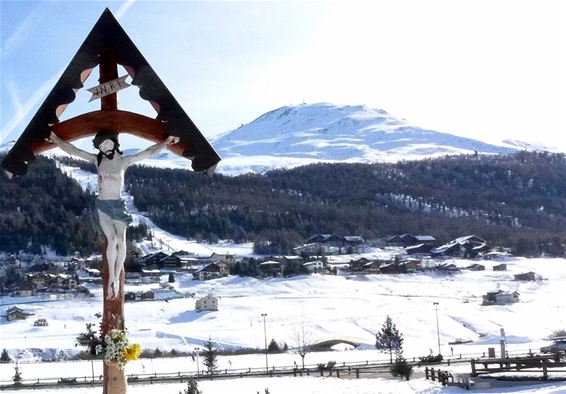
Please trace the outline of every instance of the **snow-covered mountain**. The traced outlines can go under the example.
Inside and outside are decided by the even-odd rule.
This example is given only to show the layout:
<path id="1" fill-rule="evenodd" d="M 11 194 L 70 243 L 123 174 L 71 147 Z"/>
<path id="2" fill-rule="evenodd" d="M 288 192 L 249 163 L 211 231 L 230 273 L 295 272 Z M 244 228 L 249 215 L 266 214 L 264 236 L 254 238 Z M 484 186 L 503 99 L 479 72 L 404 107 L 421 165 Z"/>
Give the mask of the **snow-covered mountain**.
<path id="1" fill-rule="evenodd" d="M 223 158 L 218 170 L 223 171 L 223 167 L 229 167 L 237 162 L 270 164 L 269 157 L 276 166 L 282 166 L 321 161 L 378 162 L 441 156 L 450 154 L 471 153 L 475 152 L 492 154 L 509 153 L 519 149 L 509 146 L 498 146 L 467 138 L 417 127 L 403 120 L 398 119 L 383 110 L 369 108 L 365 106 L 339 106 L 325 103 L 281 107 L 265 114 L 250 123 L 223 134 L 212 142 Z"/>

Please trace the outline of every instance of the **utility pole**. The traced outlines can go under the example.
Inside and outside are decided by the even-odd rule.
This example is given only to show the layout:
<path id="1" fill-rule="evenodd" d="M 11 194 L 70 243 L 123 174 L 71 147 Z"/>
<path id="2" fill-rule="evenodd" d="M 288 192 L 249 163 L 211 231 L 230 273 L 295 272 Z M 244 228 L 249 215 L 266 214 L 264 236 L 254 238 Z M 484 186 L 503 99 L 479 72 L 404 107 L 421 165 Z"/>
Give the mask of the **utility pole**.
<path id="1" fill-rule="evenodd" d="M 262 313 L 261 316 L 263 317 L 264 331 L 265 352 L 266 369 L 266 373 L 268 373 L 268 348 L 267 344 L 266 327 L 266 318 L 267 314 L 266 313 Z"/>
<path id="2" fill-rule="evenodd" d="M 436 317 L 437 333 L 438 349 L 438 353 L 440 356 L 441 352 L 440 340 L 439 331 L 439 326 L 438 311 L 438 307 L 439 303 L 437 302 L 433 302 L 434 307 L 435 306 Z"/>

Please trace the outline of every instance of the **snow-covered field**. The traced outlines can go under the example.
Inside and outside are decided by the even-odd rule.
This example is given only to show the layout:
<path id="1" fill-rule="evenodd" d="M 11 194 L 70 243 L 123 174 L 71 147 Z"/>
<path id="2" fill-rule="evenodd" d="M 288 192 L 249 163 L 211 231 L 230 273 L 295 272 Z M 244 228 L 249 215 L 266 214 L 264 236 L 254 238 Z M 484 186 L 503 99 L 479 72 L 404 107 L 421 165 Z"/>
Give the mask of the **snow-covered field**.
<path id="1" fill-rule="evenodd" d="M 263 279 L 230 277 L 204 282 L 194 281 L 190 275 L 177 274 L 173 287 L 183 298 L 132 303 L 125 303 L 125 317 L 130 339 L 148 349 L 191 351 L 210 338 L 223 348 L 264 348 L 264 328 L 262 314 L 267 313 L 266 323 L 267 339 L 287 343 L 292 349 L 296 344 L 296 333 L 304 327 L 311 343 L 336 338 L 348 339 L 361 344 L 356 350 L 310 353 L 306 356 L 306 364 L 375 360 L 386 360 L 388 356 L 374 349 L 375 335 L 389 314 L 404 336 L 405 357 L 412 358 L 438 352 L 435 302 L 439 303 L 438 322 L 442 354 L 482 355 L 492 346 L 498 350 L 501 328 L 505 328 L 509 353 L 533 351 L 548 343 L 547 338 L 553 331 L 566 328 L 566 306 L 563 288 L 566 278 L 566 259 L 534 259 L 514 258 L 507 260 L 508 271 L 493 271 L 492 266 L 501 262 L 485 261 L 486 271 L 463 271 L 451 275 L 434 272 L 395 275 L 331 276 L 318 275 Z M 35 315 L 24 321 L 0 322 L 0 349 L 7 349 L 12 356 L 19 355 L 23 379 L 57 377 L 92 376 L 91 362 L 38 363 L 37 349 L 50 349 L 52 353 L 72 354 L 84 350 L 75 346 L 76 338 L 102 309 L 102 290 L 100 285 L 88 285 L 95 297 L 66 300 L 50 297 L 0 298 L 0 314 L 14 304 Z M 260 378 L 201 382 L 204 393 L 263 393 L 267 386 L 271 393 L 291 392 L 320 394 L 354 393 L 456 393 L 461 389 L 443 389 L 437 384 L 419 379 L 408 382 L 383 379 L 338 380 L 330 378 Z M 252 244 L 238 245 L 228 242 L 213 245 L 201 244 L 175 236 L 156 227 L 136 209 L 130 196 L 124 193 L 135 222 L 145 222 L 154 234 L 154 241 L 166 251 L 183 250 L 206 256 L 216 252 L 251 255 Z M 197 371 L 197 361 L 190 358 L 143 359 L 127 364 L 127 374 Z M 221 356 L 219 368 L 223 369 L 258 368 L 265 366 L 264 355 Z M 520 292 L 520 303 L 501 306 L 481 306 L 482 294 L 498 289 Z M 552 383 L 544 385 L 486 391 L 496 393 L 511 392 L 566 393 L 566 384 Z M 219 311 L 198 313 L 194 311 L 195 299 L 208 294 L 219 297 Z M 183 383 L 131 387 L 129 392 L 142 394 L 160 391 L 175 393 L 182 389 Z M 74 168 L 61 166 L 62 170 L 79 181 L 85 190 L 97 184 L 94 175 Z M 269 365 L 279 367 L 300 364 L 300 357 L 292 351 L 285 354 L 269 355 Z M 533 271 L 543 279 L 535 281 L 519 282 L 513 280 L 513 274 Z M 10 382 L 14 364 L 0 364 L 0 381 Z M 125 291 L 141 291 L 159 288 L 158 284 L 128 285 Z M 33 327 L 36 318 L 47 318 L 49 327 Z M 99 393 L 100 388 L 73 389 L 73 393 Z M 100 361 L 92 363 L 95 376 L 102 374 L 102 365 Z M 464 267 L 472 263 L 468 260 L 444 261 Z M 139 248 L 149 253 L 151 246 L 144 242 Z M 456 340 L 473 342 L 466 344 L 448 345 Z M 345 256 L 346 261 L 359 256 Z M 464 366 L 454 367 L 461 372 Z"/>
<path id="2" fill-rule="evenodd" d="M 439 324 L 442 353 L 467 354 L 482 354 L 489 346 L 498 349 L 500 328 L 505 328 L 510 352 L 537 350 L 552 331 L 566 327 L 566 308 L 563 295 L 563 285 L 566 279 L 566 259 L 528 259 L 516 258 L 506 261 L 509 271 L 492 271 L 491 267 L 498 262 L 486 262 L 486 271 L 473 272 L 467 271 L 450 275 L 431 273 L 355 276 L 350 277 L 317 275 L 264 279 L 230 277 L 203 282 L 193 280 L 188 276 L 178 275 L 173 287 L 187 297 L 172 300 L 126 303 L 125 316 L 130 338 L 147 349 L 190 351 L 210 338 L 224 348 L 246 347 L 264 348 L 263 313 L 267 313 L 266 325 L 268 341 L 272 338 L 293 348 L 297 331 L 304 326 L 312 343 L 333 338 L 348 338 L 360 343 L 359 350 L 307 354 L 306 363 L 376 360 L 387 357 L 374 349 L 375 335 L 389 314 L 404 335 L 405 355 L 410 358 L 428 354 L 430 349 L 437 350 L 436 317 L 432 302 L 439 302 Z M 35 361 L 29 349 L 54 349 L 72 353 L 79 351 L 75 346 L 75 337 L 85 330 L 85 323 L 97 321 L 94 314 L 102 310 L 102 292 L 100 286 L 92 285 L 93 298 L 25 303 L 33 299 L 4 297 L 0 300 L 2 312 L 14 304 L 35 315 L 23 321 L 1 322 L 0 348 L 6 348 L 14 356 L 23 351 L 21 362 L 25 378 L 53 376 L 53 363 L 25 364 Z M 128 364 L 128 373 L 196 371 L 196 362 L 189 358 L 183 359 L 141 360 Z M 496 289 L 518 290 L 521 298 L 519 303 L 502 306 L 481 306 L 481 294 Z M 265 361 L 262 355 L 222 357 L 220 368 L 234 368 L 263 367 Z M 195 299 L 210 293 L 219 297 L 219 311 L 197 313 L 194 309 Z M 91 376 L 90 363 L 65 363 L 64 376 Z M 270 356 L 270 366 L 289 366 L 300 363 L 300 357 L 292 353 Z M 518 282 L 513 280 L 513 274 L 532 270 L 544 278 L 538 281 Z M 386 382 L 392 386 L 382 392 L 414 392 L 404 383 Z M 0 375 L 4 377 L 13 375 L 13 365 L 0 365 Z M 126 290 L 145 290 L 159 285 L 127 285 Z M 49 323 L 49 327 L 33 327 L 35 318 L 46 318 Z M 436 388 L 421 381 L 423 392 L 435 392 Z M 474 341 L 469 344 L 447 345 L 457 339 Z M 457 265 L 466 266 L 470 261 L 454 260 Z M 224 383 L 213 382 L 214 392 Z M 361 389 L 352 393 L 372 392 Z"/>

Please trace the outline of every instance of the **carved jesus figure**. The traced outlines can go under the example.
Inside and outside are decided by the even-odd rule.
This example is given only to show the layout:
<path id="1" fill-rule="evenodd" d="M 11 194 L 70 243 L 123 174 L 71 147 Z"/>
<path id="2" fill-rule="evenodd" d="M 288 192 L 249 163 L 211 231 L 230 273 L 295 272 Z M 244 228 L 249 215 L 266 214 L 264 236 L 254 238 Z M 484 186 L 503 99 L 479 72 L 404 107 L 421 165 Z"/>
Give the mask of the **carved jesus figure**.
<path id="1" fill-rule="evenodd" d="M 170 136 L 162 142 L 154 145 L 134 155 L 123 156 L 119 148 L 119 144 L 115 134 L 111 133 L 99 132 L 93 140 L 94 145 L 99 151 L 97 155 L 80 149 L 58 137 L 55 133 L 51 131 L 49 142 L 53 142 L 66 153 L 82 158 L 96 165 L 98 176 L 98 196 L 96 203 L 100 225 L 107 240 L 106 258 L 107 258 L 109 275 L 107 291 L 107 299 L 114 299 L 118 297 L 119 287 L 119 281 L 126 257 L 126 227 L 133 221 L 126 209 L 126 202 L 120 197 L 123 188 L 125 171 L 130 165 L 143 160 L 157 153 L 167 146 L 178 142 L 180 138 Z"/>

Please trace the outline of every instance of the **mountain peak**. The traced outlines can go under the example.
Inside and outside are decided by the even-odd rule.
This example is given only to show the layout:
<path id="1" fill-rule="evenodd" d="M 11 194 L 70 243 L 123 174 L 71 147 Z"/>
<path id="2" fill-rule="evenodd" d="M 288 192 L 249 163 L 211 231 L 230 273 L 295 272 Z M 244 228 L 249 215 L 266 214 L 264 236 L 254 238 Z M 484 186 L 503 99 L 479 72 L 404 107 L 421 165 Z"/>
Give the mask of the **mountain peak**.
<path id="1" fill-rule="evenodd" d="M 375 162 L 414 159 L 464 153 L 508 153 L 518 150 L 511 147 L 491 145 L 480 141 L 416 127 L 403 120 L 395 118 L 385 110 L 370 108 L 364 105 L 346 105 L 342 106 L 329 103 L 315 103 L 284 106 L 268 112 L 249 123 L 220 136 L 212 143 L 224 158 L 224 164 L 233 167 L 236 157 L 245 162 L 246 168 L 257 158 L 261 158 L 262 163 L 266 163 L 266 157 L 278 158 L 273 162 L 284 163 L 299 163 L 304 160 L 303 164 L 319 161 Z M 276 168 L 282 164 L 275 164 Z"/>

